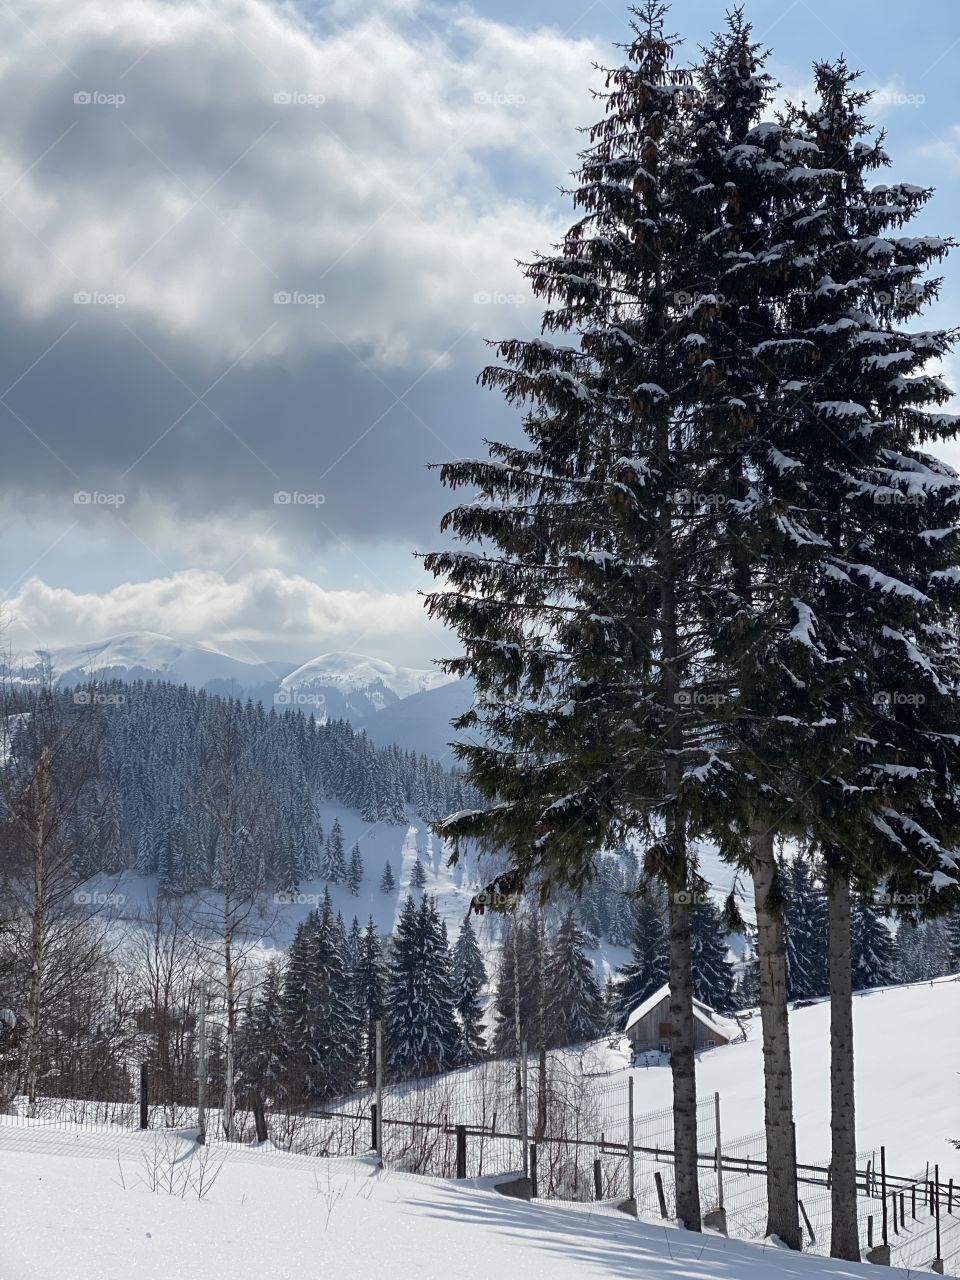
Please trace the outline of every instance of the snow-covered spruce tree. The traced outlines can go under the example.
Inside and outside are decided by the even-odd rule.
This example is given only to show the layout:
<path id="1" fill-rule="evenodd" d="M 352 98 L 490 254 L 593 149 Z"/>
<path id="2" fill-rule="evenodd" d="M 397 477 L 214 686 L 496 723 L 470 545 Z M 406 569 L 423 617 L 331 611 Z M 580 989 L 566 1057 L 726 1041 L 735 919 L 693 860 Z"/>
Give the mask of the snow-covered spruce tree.
<path id="1" fill-rule="evenodd" d="M 459 1065 L 471 1065 L 483 1059 L 486 1055 L 483 1009 L 480 1000 L 480 994 L 487 981 L 487 973 L 472 925 L 468 914 L 462 925 L 452 953 L 452 977 L 459 1028 L 459 1041 L 457 1060 Z"/>
<path id="2" fill-rule="evenodd" d="M 816 839 L 830 899 L 834 1156 L 833 1251 L 856 1258 L 852 1052 L 849 979 L 850 893 L 887 876 L 890 888 L 949 885 L 956 867 L 949 849 L 956 827 L 956 793 L 949 735 L 955 716 L 956 658 L 949 628 L 956 540 L 950 507 L 956 496 L 956 476 L 916 446 L 956 428 L 943 414 L 926 412 L 949 393 L 921 367 L 947 349 L 949 334 L 907 332 L 902 323 L 937 291 L 923 270 L 948 247 L 942 239 L 892 236 L 929 194 L 907 185 L 870 187 L 866 176 L 885 161 L 881 145 L 869 141 L 850 73 L 842 64 L 816 67 L 818 102 L 748 135 L 739 154 L 768 179 L 779 177 L 782 192 L 758 242 L 750 182 L 739 183 L 732 201 L 728 268 L 714 275 L 724 329 L 716 341 L 738 334 L 743 348 L 717 384 L 719 394 L 744 401 L 748 413 L 739 440 L 726 444 L 729 499 L 720 511 L 731 543 L 717 564 L 715 660 L 737 677 L 728 705 L 724 760 L 741 766 L 719 786 L 715 828 L 727 851 L 752 868 L 756 893 L 765 1056 L 768 1167 L 791 1221 L 767 1226 L 796 1245 L 795 1196 L 781 1189 L 794 1160 L 782 921 L 783 894 L 771 849 L 775 830 Z M 747 850 L 735 847 L 746 830 Z"/>
<path id="3" fill-rule="evenodd" d="M 893 937 L 881 911 L 868 901 L 852 905 L 851 916 L 851 946 L 852 990 L 863 990 L 895 983 L 897 979 L 897 969 Z"/>
<path id="4" fill-rule="evenodd" d="M 422 861 L 418 855 L 410 877 L 410 883 L 415 889 L 422 890 L 426 887 L 427 880 L 426 870 Z"/>
<path id="5" fill-rule="evenodd" d="M 577 925 L 572 911 L 568 911 L 560 923 L 549 949 L 546 966 L 546 989 L 547 993 L 545 1017 L 549 1046 L 559 1047 L 591 1040 L 601 1034 L 604 1022 L 603 998 L 593 972 L 593 965 L 586 953 L 586 939 Z"/>
<path id="6" fill-rule="evenodd" d="M 306 1100 L 321 1101 L 354 1088 L 359 1077 L 361 1028 L 343 952 L 343 938 L 327 902 L 320 913 L 313 912 L 297 930 L 291 948 L 284 982 L 283 997 L 287 1039 L 293 1073 L 293 1087 L 299 1085 Z"/>
<path id="7" fill-rule="evenodd" d="M 618 1024 L 621 1028 L 630 1012 L 667 982 L 667 948 L 666 905 L 662 888 L 651 884 L 635 901 L 631 962 L 619 969 L 615 991 Z"/>
<path id="8" fill-rule="evenodd" d="M 462 979 L 466 979 L 478 992 L 486 986 L 488 979 L 486 967 L 469 914 L 464 920 L 452 952 L 454 976 L 459 986 Z"/>
<path id="9" fill-rule="evenodd" d="M 806 683 L 809 744 L 800 757 L 816 784 L 803 801 L 824 849 L 830 917 L 831 1052 L 833 1156 L 832 1254 L 859 1258 L 856 1217 L 851 950 L 851 889 L 867 895 L 881 877 L 889 895 L 925 898 L 929 911 L 941 910 L 958 892 L 958 782 L 953 737 L 958 716 L 958 656 L 955 642 L 959 527 L 954 513 L 960 487 L 956 474 L 922 449 L 934 437 L 957 434 L 957 423 L 937 411 L 950 391 L 923 367 L 948 349 L 952 334 L 905 327 L 939 292 L 926 270 L 950 248 L 943 238 L 897 235 L 928 199 L 931 192 L 904 184 L 871 186 L 871 175 L 890 161 L 862 115 L 869 98 L 843 61 L 816 66 L 817 100 L 794 113 L 793 124 L 817 150 L 817 162 L 830 177 L 817 211 L 820 231 L 812 256 L 816 279 L 809 298 L 797 301 L 792 320 L 798 334 L 817 344 L 819 358 L 805 397 L 819 455 L 784 448 L 800 465 L 790 471 L 818 544 L 805 555 L 808 580 L 795 576 L 797 630 L 806 642 L 792 672 Z M 874 931 L 871 950 L 879 973 L 891 976 L 885 937 Z"/>
<path id="10" fill-rule="evenodd" d="M 801 855 L 778 861 L 778 872 L 786 899 L 784 918 L 788 999 L 805 999 L 827 995 L 828 985 L 827 960 L 827 905 L 823 889 L 812 879 L 809 860 Z"/>
<path id="11" fill-rule="evenodd" d="M 395 930 L 388 966 L 386 990 L 386 1023 L 390 1068 L 398 1075 L 430 1074 L 448 1069 L 456 1063 L 458 1048 L 458 1029 L 454 1011 L 455 996 L 451 973 L 451 962 L 445 932 L 432 898 L 424 894 L 418 909 L 409 894 Z"/>
<path id="12" fill-rule="evenodd" d="M 948 950 L 947 961 L 948 967 L 946 972 L 953 973 L 960 972 L 960 909 L 956 909 L 949 918 L 947 922 L 947 936 Z"/>
<path id="13" fill-rule="evenodd" d="M 392 893 L 396 887 L 396 880 L 390 862 L 386 861 L 384 870 L 379 883 L 380 892 L 387 894 Z"/>
<path id="14" fill-rule="evenodd" d="M 381 941 L 371 916 L 360 940 L 358 958 L 353 972 L 354 1004 L 361 1021 L 363 1066 L 365 1081 L 371 1087 L 375 1084 L 376 1070 L 376 1022 L 384 1018 L 386 971 Z"/>
<path id="15" fill-rule="evenodd" d="M 334 884 L 343 883 L 347 877 L 347 865 L 344 850 L 344 845 L 342 829 L 339 818 L 335 818 L 325 844 L 323 879 Z"/>
<path id="16" fill-rule="evenodd" d="M 499 1057 L 516 1057 L 518 1045 L 524 1041 L 532 1047 L 546 1043 L 540 996 L 540 974 L 545 971 L 544 942 L 535 915 L 528 911 L 518 911 L 511 916 L 497 973 L 494 1000 L 493 1052 Z M 516 1019 L 519 1006 L 519 1027 Z"/>
<path id="17" fill-rule="evenodd" d="M 364 874 L 363 863 L 359 845 L 355 844 L 352 849 L 349 867 L 347 875 L 347 883 L 352 896 L 359 896 Z"/>
<path id="18" fill-rule="evenodd" d="M 428 597 L 428 608 L 458 632 L 466 653 L 446 668 L 475 680 L 477 703 L 456 725 L 483 732 L 484 744 L 457 747 L 473 784 L 496 804 L 438 824 L 438 832 L 455 842 L 471 837 L 509 852 L 513 868 L 494 887 L 510 894 L 535 879 L 545 897 L 558 887 L 582 888 L 600 852 L 635 834 L 646 840 L 646 870 L 668 889 L 677 1214 L 690 1230 L 700 1227 L 688 902 L 699 886 L 687 841 L 689 816 L 681 786 L 687 753 L 703 721 L 703 704 L 681 696 L 698 646 L 694 560 L 703 551 L 701 531 L 678 519 L 677 495 L 698 490 L 699 443 L 690 418 L 710 371 L 700 369 L 697 316 L 687 301 L 697 291 L 689 263 L 702 226 L 694 218 L 685 101 L 689 75 L 676 69 L 663 23 L 666 5 L 649 0 L 637 10 L 626 65 L 607 72 L 606 116 L 590 130 L 573 197 L 582 212 L 555 255 L 539 258 L 526 269 L 532 289 L 547 302 L 541 340 L 506 340 L 495 345 L 500 364 L 487 369 L 480 380 L 525 410 L 526 447 L 490 443 L 488 458 L 445 465 L 441 478 L 452 487 L 474 486 L 480 497 L 448 513 L 443 526 L 479 549 L 442 551 L 426 557 L 427 568 L 448 580 L 448 588 Z"/>
<path id="19" fill-rule="evenodd" d="M 284 1019 L 282 978 L 279 966 L 275 960 L 267 964 L 262 983 L 253 1004 L 249 1025 L 245 1030 L 246 1063 L 246 1076 L 260 1091 L 268 1105 L 276 1102 L 284 1096 L 286 1086 L 287 1048 Z"/>
<path id="20" fill-rule="evenodd" d="M 721 909 L 705 894 L 695 905 L 691 914 L 691 948 L 694 997 L 721 1013 L 729 1013 L 734 1007 L 735 975 L 733 965 L 728 955 L 727 932 Z"/>

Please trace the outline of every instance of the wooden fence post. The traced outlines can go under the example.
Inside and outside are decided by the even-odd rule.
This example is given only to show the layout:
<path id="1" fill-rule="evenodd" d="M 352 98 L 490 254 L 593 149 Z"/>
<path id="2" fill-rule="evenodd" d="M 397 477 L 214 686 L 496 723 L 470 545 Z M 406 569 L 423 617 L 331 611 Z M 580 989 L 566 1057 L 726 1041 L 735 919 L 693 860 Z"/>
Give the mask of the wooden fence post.
<path id="1" fill-rule="evenodd" d="M 148 1127 L 148 1067 L 146 1062 L 142 1062 L 140 1069 L 139 1122 L 140 1129 L 145 1131 Z"/>
<path id="2" fill-rule="evenodd" d="M 594 1182 L 595 1198 L 598 1202 L 603 1198 L 602 1191 L 603 1191 L 602 1182 L 602 1166 L 600 1158 L 596 1158 L 593 1163 L 593 1172 Z"/>
<path id="3" fill-rule="evenodd" d="M 881 1185 L 882 1207 L 882 1242 L 885 1247 L 888 1246 L 888 1216 L 887 1195 L 886 1172 L 885 1147 L 881 1145 Z"/>
<path id="4" fill-rule="evenodd" d="M 668 1214 L 661 1172 L 655 1171 L 654 1176 L 661 1216 L 665 1220 Z"/>
<path id="5" fill-rule="evenodd" d="M 934 1181 L 935 1221 L 936 1257 L 935 1261 L 942 1264 L 941 1251 L 940 1195 L 939 1170 L 938 1163 L 935 1167 Z"/>
<path id="6" fill-rule="evenodd" d="M 455 1126 L 456 1150 L 456 1179 L 466 1179 L 467 1149 L 466 1125 L 459 1124 Z"/>
<path id="7" fill-rule="evenodd" d="M 257 1138 L 258 1142 L 266 1142 L 268 1138 L 268 1133 L 262 1097 L 258 1089 L 253 1089 L 251 1093 L 251 1108 L 253 1113 Z"/>
<path id="8" fill-rule="evenodd" d="M 378 1143 L 378 1107 L 376 1102 L 371 1103 L 371 1140 L 370 1144 L 372 1149 L 376 1150 Z"/>
<path id="9" fill-rule="evenodd" d="M 537 1143 L 533 1141 L 530 1145 L 530 1157 L 529 1162 L 531 1189 L 531 1198 L 535 1199 L 538 1195 L 537 1147 Z"/>

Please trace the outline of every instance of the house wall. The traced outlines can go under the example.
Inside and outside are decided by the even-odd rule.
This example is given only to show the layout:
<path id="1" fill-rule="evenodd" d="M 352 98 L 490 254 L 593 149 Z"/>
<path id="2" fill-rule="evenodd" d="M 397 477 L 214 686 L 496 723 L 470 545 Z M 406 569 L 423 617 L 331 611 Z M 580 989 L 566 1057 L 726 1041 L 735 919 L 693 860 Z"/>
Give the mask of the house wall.
<path id="1" fill-rule="evenodd" d="M 659 1050 L 661 1043 L 669 1042 L 669 1032 L 662 1036 L 661 1031 L 670 1020 L 669 996 L 665 996 L 661 1001 L 633 1026 L 626 1033 L 637 1051 Z M 729 1042 L 717 1032 L 711 1031 L 695 1018 L 694 1021 L 695 1049 L 706 1049 L 708 1040 L 712 1040 L 718 1045 Z"/>

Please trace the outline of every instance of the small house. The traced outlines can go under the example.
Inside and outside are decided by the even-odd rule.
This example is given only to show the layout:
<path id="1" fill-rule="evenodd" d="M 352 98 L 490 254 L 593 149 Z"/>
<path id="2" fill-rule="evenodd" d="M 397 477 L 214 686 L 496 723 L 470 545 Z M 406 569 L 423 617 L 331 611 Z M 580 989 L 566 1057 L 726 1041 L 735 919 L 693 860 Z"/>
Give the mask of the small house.
<path id="1" fill-rule="evenodd" d="M 665 985 L 649 996 L 628 1015 L 624 1030 L 636 1054 L 649 1051 L 670 1052 L 671 1032 L 669 986 Z M 721 1015 L 695 998 L 693 1003 L 695 1050 L 700 1051 L 728 1044 L 740 1034 L 738 1024 L 732 1019 Z"/>

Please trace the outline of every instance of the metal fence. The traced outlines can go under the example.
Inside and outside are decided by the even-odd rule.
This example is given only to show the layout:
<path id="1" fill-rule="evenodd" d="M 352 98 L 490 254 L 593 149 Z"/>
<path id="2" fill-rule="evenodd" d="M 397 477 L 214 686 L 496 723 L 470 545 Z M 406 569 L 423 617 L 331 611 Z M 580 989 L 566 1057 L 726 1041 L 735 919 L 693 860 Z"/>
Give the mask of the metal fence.
<path id="1" fill-rule="evenodd" d="M 370 1086 L 313 1098 L 300 1080 L 282 1078 L 261 1093 L 256 1075 L 239 1063 L 233 1113 L 233 1139 L 240 1142 L 267 1142 L 273 1149 L 321 1157 L 358 1156 L 378 1151 L 384 1167 L 441 1178 L 480 1179 L 526 1178 L 531 1196 L 561 1201 L 635 1202 L 639 1217 L 675 1217 L 673 1110 L 635 1112 L 632 1076 L 605 1072 L 575 1051 L 558 1050 L 514 1059 L 495 1059 L 452 1072 L 411 1079 L 385 1079 L 382 1060 Z M 203 1130 L 206 1142 L 224 1142 L 225 1062 L 222 1025 L 214 1021 L 203 1034 L 199 1012 L 188 1008 L 158 1027 L 143 1013 L 130 1016 L 107 1042 L 63 1024 L 44 1049 L 34 1102 L 5 1090 L 0 1069 L 0 1105 L 15 1123 Z M 928 1170 L 920 1177 L 898 1177 L 886 1172 L 875 1151 L 858 1154 L 858 1214 L 862 1250 L 886 1241 L 895 1267 L 926 1267 L 936 1258 L 960 1259 L 960 1190 Z M 762 1239 L 767 1223 L 766 1148 L 763 1132 L 729 1139 L 721 1132 L 721 1099 L 712 1095 L 697 1104 L 697 1136 L 701 1202 L 704 1212 L 723 1207 L 729 1235 L 744 1239 Z M 797 1166 L 805 1249 L 829 1254 L 831 1211 L 829 1162 Z"/>

